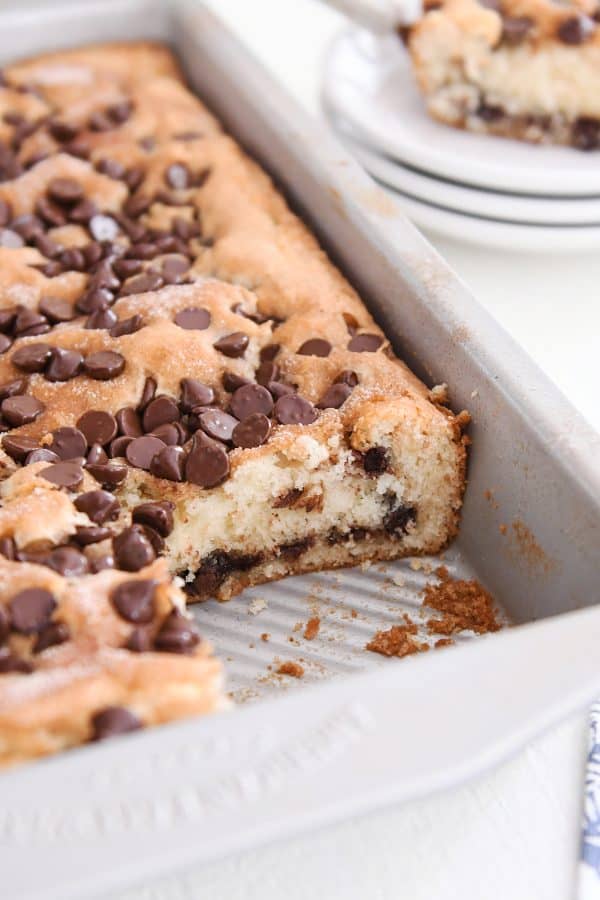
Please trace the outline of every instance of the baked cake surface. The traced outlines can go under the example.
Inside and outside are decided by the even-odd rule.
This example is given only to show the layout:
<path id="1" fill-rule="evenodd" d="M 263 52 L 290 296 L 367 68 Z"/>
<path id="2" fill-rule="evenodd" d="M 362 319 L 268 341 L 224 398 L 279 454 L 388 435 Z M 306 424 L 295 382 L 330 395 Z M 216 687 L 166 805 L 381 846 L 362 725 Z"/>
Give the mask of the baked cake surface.
<path id="1" fill-rule="evenodd" d="M 185 613 L 185 599 L 228 598 L 246 586 L 294 573 L 439 550 L 455 535 L 464 486 L 465 450 L 461 417 L 455 418 L 397 358 L 364 306 L 260 168 L 245 155 L 198 100 L 186 90 L 172 57 L 159 45 L 136 44 L 96 47 L 44 56 L 7 68 L 0 89 L 0 537 L 0 763 L 10 763 L 179 716 L 211 711 L 226 706 L 220 665 Z"/>
<path id="2" fill-rule="evenodd" d="M 599 7 L 596 0 L 571 0 L 559 3 L 545 0 L 430 0 L 420 21 L 407 32 L 407 41 L 419 85 L 424 94 L 430 114 L 449 125 L 540 143 L 568 144 L 587 151 L 600 147 L 600 48 Z"/>

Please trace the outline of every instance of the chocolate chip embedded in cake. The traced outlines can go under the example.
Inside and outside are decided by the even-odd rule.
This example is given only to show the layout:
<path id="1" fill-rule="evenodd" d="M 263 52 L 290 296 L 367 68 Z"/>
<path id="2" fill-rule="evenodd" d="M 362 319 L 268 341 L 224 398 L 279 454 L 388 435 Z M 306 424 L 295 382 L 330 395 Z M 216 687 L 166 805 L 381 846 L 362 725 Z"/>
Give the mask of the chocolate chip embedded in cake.
<path id="1" fill-rule="evenodd" d="M 600 74 L 598 63 L 600 48 L 600 30 L 595 0 L 584 0 L 580 4 L 556 3 L 548 0 L 527 4 L 512 0 L 499 4 L 473 0 L 445 0 L 427 6 L 422 19 L 408 31 L 406 39 L 419 84 L 431 115 L 447 124 L 472 130 L 539 143 L 568 144 L 583 150 L 600 148 Z"/>

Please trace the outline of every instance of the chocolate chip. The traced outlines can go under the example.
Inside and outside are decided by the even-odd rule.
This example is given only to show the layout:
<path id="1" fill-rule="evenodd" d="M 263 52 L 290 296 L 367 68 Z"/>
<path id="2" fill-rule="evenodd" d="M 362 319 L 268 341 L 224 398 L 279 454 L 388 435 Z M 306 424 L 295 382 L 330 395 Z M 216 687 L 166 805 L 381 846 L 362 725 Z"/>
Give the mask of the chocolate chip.
<path id="1" fill-rule="evenodd" d="M 121 296 L 125 296 L 143 293 L 158 290 L 164 283 L 162 276 L 156 272 L 147 271 L 133 278 L 128 279 L 124 284 L 121 290 Z"/>
<path id="2" fill-rule="evenodd" d="M 220 445 L 195 442 L 186 460 L 185 469 L 186 481 L 207 488 L 215 486 L 225 479 L 229 473 L 229 460 L 225 449 Z"/>
<path id="3" fill-rule="evenodd" d="M 124 100 L 112 105 L 106 109 L 106 114 L 117 124 L 123 124 L 130 117 L 133 110 L 133 104 L 128 100 Z"/>
<path id="4" fill-rule="evenodd" d="M 140 418 L 136 410 L 131 407 L 126 407 L 118 411 L 116 415 L 116 420 L 119 432 L 122 435 L 132 437 L 138 437 L 142 436 L 143 432 Z"/>
<path id="5" fill-rule="evenodd" d="M 209 327 L 211 319 L 210 312 L 204 308 L 192 307 L 180 311 L 175 315 L 174 322 L 180 327 L 187 330 L 204 330 Z"/>
<path id="6" fill-rule="evenodd" d="M 341 407 L 352 392 L 352 388 L 348 385 L 343 383 L 334 383 L 325 393 L 317 405 L 317 408 L 321 409 L 332 408 L 337 409 Z"/>
<path id="7" fill-rule="evenodd" d="M 317 413 L 314 407 L 310 402 L 296 394 L 288 394 L 279 398 L 276 403 L 274 409 L 274 413 L 278 422 L 282 424 L 295 424 L 308 425 L 315 421 L 317 417 Z"/>
<path id="8" fill-rule="evenodd" d="M 70 460 L 81 457 L 84 457 L 87 451 L 87 442 L 83 433 L 77 428 L 67 426 L 58 428 L 52 432 L 52 442 L 49 448 L 59 456 L 61 460 Z"/>
<path id="9" fill-rule="evenodd" d="M 81 483 L 83 479 L 83 471 L 80 463 L 72 460 L 56 463 L 40 471 L 38 474 L 46 480 L 60 487 L 64 487 L 68 490 L 75 490 Z"/>
<path id="10" fill-rule="evenodd" d="M 4 642 L 9 635 L 10 631 L 10 616 L 7 607 L 0 606 L 0 643 Z M 1 554 L 5 556 L 5 554 Z"/>
<path id="11" fill-rule="evenodd" d="M 23 308 L 18 311 L 13 327 L 15 337 L 23 337 L 36 335 L 46 333 L 51 330 L 47 318 L 36 311 L 25 308 Z"/>
<path id="12" fill-rule="evenodd" d="M 39 310 L 48 320 L 54 324 L 62 322 L 70 321 L 77 315 L 70 301 L 61 298 L 48 296 L 41 299 L 39 306 Z"/>
<path id="13" fill-rule="evenodd" d="M 71 633 L 68 624 L 61 622 L 50 622 L 37 636 L 33 646 L 33 652 L 37 654 L 53 646 L 61 645 L 70 639 Z"/>
<path id="14" fill-rule="evenodd" d="M 232 436 L 234 446 L 244 448 L 250 448 L 257 447 L 265 443 L 268 438 L 271 428 L 270 420 L 263 414 L 258 412 L 252 414 L 247 417 L 234 428 Z"/>
<path id="15" fill-rule="evenodd" d="M 118 235 L 120 230 L 119 225 L 115 219 L 108 215 L 104 214 L 96 214 L 88 221 L 88 229 L 93 238 L 97 241 L 113 241 Z"/>
<path id="16" fill-rule="evenodd" d="M 273 410 L 273 399 L 267 389 L 259 384 L 247 384 L 236 390 L 231 399 L 231 412 L 240 420 L 245 419 L 253 413 L 262 413 L 266 416 L 270 415 Z"/>
<path id="17" fill-rule="evenodd" d="M 277 381 L 272 381 L 268 383 L 267 388 L 275 400 L 287 395 L 295 393 L 295 389 L 291 386 Z"/>
<path id="18" fill-rule="evenodd" d="M 116 160 L 108 159 L 100 159 L 95 165 L 96 170 L 102 174 L 104 174 L 113 179 L 118 180 L 122 179 L 124 176 L 126 171 L 125 166 Z"/>
<path id="19" fill-rule="evenodd" d="M 100 287 L 93 287 L 77 300 L 76 304 L 78 311 L 85 314 L 106 309 L 114 300 L 114 296 L 112 292 L 106 288 Z M 117 320 L 115 315 L 115 322 Z"/>
<path id="20" fill-rule="evenodd" d="M 0 334 L 0 354 L 4 353 L 12 346 L 12 342 L 11 338 L 4 334 Z"/>
<path id="21" fill-rule="evenodd" d="M 104 464 L 108 462 L 108 456 L 100 444 L 93 444 L 90 449 L 87 455 L 87 464 Z"/>
<path id="22" fill-rule="evenodd" d="M 143 264 L 141 260 L 135 259 L 120 259 L 115 261 L 114 266 L 114 270 L 118 277 L 124 280 L 140 273 L 143 268 Z"/>
<path id="23" fill-rule="evenodd" d="M 26 466 L 37 462 L 47 462 L 52 463 L 57 462 L 61 459 L 57 454 L 47 448 L 38 448 L 31 451 L 26 457 L 24 463 Z"/>
<path id="24" fill-rule="evenodd" d="M 25 214 L 13 220 L 11 224 L 12 229 L 22 236 L 26 242 L 32 241 L 36 236 L 44 232 L 44 225 L 38 217 L 32 214 Z"/>
<path id="25" fill-rule="evenodd" d="M 83 362 L 83 357 L 79 352 L 71 350 L 66 350 L 56 346 L 52 351 L 50 360 L 45 371 L 45 376 L 47 380 L 54 382 L 64 382 L 69 380 L 77 375 L 81 369 Z"/>
<path id="26" fill-rule="evenodd" d="M 260 358 L 261 362 L 268 362 L 273 360 L 278 354 L 281 348 L 279 344 L 275 343 L 266 345 L 261 349 L 260 354 Z"/>
<path id="27" fill-rule="evenodd" d="M 355 352 L 375 352 L 383 343 L 383 339 L 380 335 L 368 333 L 364 333 L 353 336 L 348 345 L 348 350 Z"/>
<path id="28" fill-rule="evenodd" d="M 96 573 L 104 570 L 111 569 L 115 567 L 114 559 L 111 553 L 107 553 L 90 560 L 90 567 L 92 572 Z"/>
<path id="29" fill-rule="evenodd" d="M 280 370 L 278 365 L 272 361 L 265 361 L 260 364 L 256 372 L 256 381 L 261 385 L 266 386 L 269 382 L 277 380 L 279 376 Z"/>
<path id="30" fill-rule="evenodd" d="M 595 31 L 596 25 L 592 19 L 585 15 L 573 15 L 561 22 L 558 28 L 557 35 L 562 42 L 569 45 L 580 45 L 590 38 Z"/>
<path id="31" fill-rule="evenodd" d="M 234 429 L 238 423 L 238 419 L 232 416 L 220 409 L 215 408 L 204 411 L 198 417 L 199 425 L 205 433 L 214 439 L 227 442 L 231 440 Z"/>
<path id="32" fill-rule="evenodd" d="M 173 511 L 175 507 L 173 503 L 169 501 L 152 501 L 140 504 L 133 509 L 132 516 L 132 522 L 139 524 L 146 525 L 154 530 L 163 537 L 167 537 L 173 529 L 174 524 Z"/>
<path id="33" fill-rule="evenodd" d="M 82 272 L 86 270 L 87 266 L 85 257 L 82 251 L 77 248 L 69 248 L 60 254 L 60 262 L 64 270 L 73 270 Z"/>
<path id="34" fill-rule="evenodd" d="M 165 446 L 153 459 L 150 468 L 150 472 L 157 477 L 180 483 L 183 479 L 185 459 L 185 452 L 182 447 L 176 446 Z"/>
<path id="35" fill-rule="evenodd" d="M 178 428 L 179 423 L 166 423 L 154 429 L 149 433 L 157 437 L 167 445 L 171 446 L 180 444 L 184 442 L 187 436 L 183 436 L 180 432 Z"/>
<path id="36" fill-rule="evenodd" d="M 184 190 L 189 187 L 190 179 L 190 172 L 186 165 L 179 163 L 174 163 L 169 166 L 165 173 L 165 181 L 168 186 L 176 190 Z"/>
<path id="37" fill-rule="evenodd" d="M 142 526 L 138 525 L 133 525 L 114 537 L 112 542 L 115 560 L 119 568 L 128 571 L 138 571 L 153 562 L 156 555 L 151 543 L 146 535 Z"/>
<path id="38" fill-rule="evenodd" d="M 77 526 L 74 539 L 79 545 L 84 547 L 96 543 L 103 541 L 111 536 L 111 530 L 107 527 L 93 525 L 91 526 Z"/>
<path id="39" fill-rule="evenodd" d="M 110 330 L 111 337 L 117 338 L 137 332 L 143 325 L 142 315 L 136 314 L 128 318 L 117 322 Z"/>
<path id="40" fill-rule="evenodd" d="M 533 20 L 526 16 L 513 17 L 505 16 L 502 20 L 502 42 L 510 46 L 516 46 L 524 41 L 530 32 L 534 24 Z"/>
<path id="41" fill-rule="evenodd" d="M 102 308 L 96 310 L 90 314 L 86 322 L 85 327 L 87 329 L 110 329 L 118 322 L 116 314 L 111 310 L 106 308 Z"/>
<path id="42" fill-rule="evenodd" d="M 359 381 L 358 375 L 354 371 L 350 370 L 343 370 L 335 379 L 334 383 L 345 384 L 352 388 L 358 385 Z"/>
<path id="43" fill-rule="evenodd" d="M 145 176 L 145 172 L 143 168 L 139 166 L 134 166 L 127 170 L 124 178 L 125 182 L 130 190 L 132 192 L 137 190 L 144 180 Z M 150 198 L 143 197 L 144 203 Z"/>
<path id="44" fill-rule="evenodd" d="M 111 130 L 113 129 L 115 124 L 103 111 L 97 111 L 92 114 L 88 120 L 88 126 L 92 131 L 101 132 Z"/>
<path id="45" fill-rule="evenodd" d="M 162 262 L 161 271 L 164 279 L 167 284 L 178 284 L 182 282 L 190 267 L 190 260 L 181 255 L 175 255 L 164 258 Z"/>
<path id="46" fill-rule="evenodd" d="M 94 202 L 88 199 L 83 199 L 73 207 L 69 212 L 69 220 L 77 224 L 87 224 L 94 216 L 98 214 L 98 208 Z"/>
<path id="47" fill-rule="evenodd" d="M 247 335 L 242 332 L 235 332 L 222 338 L 213 344 L 214 348 L 229 358 L 238 358 L 243 356 L 249 343 L 249 339 Z"/>
<path id="48" fill-rule="evenodd" d="M 72 547 L 67 546 L 58 548 L 50 552 L 45 559 L 43 563 L 64 577 L 77 577 L 87 573 L 89 570 L 89 565 L 86 556 L 78 550 Z"/>
<path id="49" fill-rule="evenodd" d="M 15 231 L 4 227 L 0 229 L 0 246 L 9 249 L 18 249 L 24 246 L 25 243 L 22 237 Z"/>
<path id="50" fill-rule="evenodd" d="M 21 395 L 7 398 L 3 401 L 0 407 L 3 417 L 10 426 L 17 427 L 33 422 L 45 409 L 45 405 L 34 397 L 27 395 Z"/>
<path id="51" fill-rule="evenodd" d="M 4 537 L 0 539 L 0 555 L 9 560 L 15 560 L 17 551 L 16 550 L 16 546 L 13 538 L 9 537 Z"/>
<path id="52" fill-rule="evenodd" d="M 77 427 L 84 435 L 88 445 L 98 444 L 104 445 L 110 442 L 117 434 L 117 421 L 113 415 L 107 412 L 99 410 L 90 410 L 81 416 L 77 422 Z"/>
<path id="53" fill-rule="evenodd" d="M 88 463 L 86 467 L 87 471 L 101 484 L 110 490 L 115 488 L 123 482 L 127 475 L 127 466 L 121 465 L 94 463 L 92 464 Z"/>
<path id="54" fill-rule="evenodd" d="M 90 155 L 91 151 L 89 144 L 82 139 L 76 139 L 70 141 L 63 146 L 63 151 L 71 155 L 81 159 L 88 159 Z"/>
<path id="55" fill-rule="evenodd" d="M 144 411 L 142 421 L 143 427 L 146 432 L 152 431 L 159 426 L 163 424 L 177 421 L 181 417 L 177 403 L 170 397 L 163 395 L 154 398 L 148 405 Z"/>
<path id="56" fill-rule="evenodd" d="M 13 307 L 6 309 L 0 310 L 0 332 L 7 333 L 12 330 L 17 314 L 17 309 Z"/>
<path id="57" fill-rule="evenodd" d="M 35 204 L 35 211 L 40 218 L 50 227 L 61 227 L 67 223 L 67 219 L 64 210 L 57 204 L 53 202 L 46 197 L 40 197 Z"/>
<path id="58" fill-rule="evenodd" d="M 152 637 L 149 629 L 141 627 L 138 627 L 133 629 L 125 645 L 126 649 L 138 653 L 147 652 L 152 649 Z"/>
<path id="59" fill-rule="evenodd" d="M 118 614 L 127 621 L 134 624 L 147 624 L 153 620 L 155 613 L 155 593 L 156 587 L 155 582 L 148 580 L 129 580 L 121 583 L 111 592 L 110 599 L 113 606 Z"/>
<path id="60" fill-rule="evenodd" d="M 332 345 L 326 340 L 318 338 L 314 338 L 306 341 L 301 345 L 297 352 L 300 355 L 304 355 L 322 357 L 326 357 L 331 353 Z"/>
<path id="61" fill-rule="evenodd" d="M 124 707 L 110 706 L 94 714 L 91 720 L 92 730 L 91 741 L 101 741 L 109 738 L 141 729 L 143 725 L 140 719 L 134 714 Z"/>
<path id="62" fill-rule="evenodd" d="M 120 436 L 111 441 L 109 448 L 109 454 L 111 458 L 120 457 L 125 457 L 127 448 L 134 438 L 129 436 Z"/>
<path id="63" fill-rule="evenodd" d="M 13 459 L 18 462 L 23 462 L 26 457 L 32 452 L 38 448 L 38 441 L 23 435 L 14 434 L 16 435 L 5 435 L 2 439 L 2 446 L 5 452 Z"/>
<path id="64" fill-rule="evenodd" d="M 42 343 L 33 343 L 19 348 L 13 355 L 11 359 L 12 363 L 18 368 L 27 372 L 41 372 L 45 367 L 51 355 L 52 349 L 49 345 Z"/>
<path id="65" fill-rule="evenodd" d="M 19 378 L 12 381 L 0 385 L 0 402 L 8 397 L 21 395 L 26 393 L 28 386 L 28 379 L 24 378 Z"/>
<path id="66" fill-rule="evenodd" d="M 144 194 L 139 194 L 129 197 L 123 207 L 125 214 L 133 219 L 136 219 L 148 210 L 152 203 L 152 198 Z"/>
<path id="67" fill-rule="evenodd" d="M 56 605 L 56 601 L 52 593 L 42 588 L 27 588 L 14 595 L 9 604 L 12 629 L 22 634 L 32 634 L 41 632 L 49 622 Z"/>
<path id="68" fill-rule="evenodd" d="M 178 611 L 174 609 L 163 623 L 155 639 L 155 647 L 158 651 L 177 653 L 189 653 L 198 645 L 201 639 L 194 622 Z"/>
<path id="69" fill-rule="evenodd" d="M 111 351 L 101 351 L 88 355 L 84 361 L 84 370 L 87 375 L 96 380 L 109 380 L 114 378 L 121 374 L 125 366 L 125 359 L 121 354 Z"/>
<path id="70" fill-rule="evenodd" d="M 414 507 L 406 506 L 403 503 L 392 507 L 389 513 L 385 516 L 384 523 L 384 528 L 389 534 L 396 535 L 402 535 L 407 533 L 408 527 L 416 521 L 416 511 Z M 396 500 L 395 495 L 391 494 L 391 500 Z"/>
<path id="71" fill-rule="evenodd" d="M 571 141 L 574 147 L 584 151 L 596 150 L 600 145 L 600 120 L 593 117 L 586 117 L 582 116 L 577 118 L 572 127 L 571 134 Z"/>
<path id="72" fill-rule="evenodd" d="M 50 199 L 61 205 L 69 206 L 73 205 L 82 199 L 84 195 L 82 187 L 75 181 L 69 178 L 57 177 L 50 181 L 47 188 L 47 193 Z"/>
<path id="73" fill-rule="evenodd" d="M 119 502 L 110 492 L 102 490 L 94 490 L 85 492 L 77 496 L 74 503 L 77 510 L 86 514 L 91 521 L 98 525 L 102 525 L 108 521 L 113 520 L 118 516 L 120 508 Z"/>
<path id="74" fill-rule="evenodd" d="M 232 393 L 238 389 L 238 388 L 251 383 L 248 379 L 243 378 L 235 373 L 226 371 L 222 376 L 222 383 L 225 390 Z"/>
<path id="75" fill-rule="evenodd" d="M 363 465 L 364 469 L 368 474 L 379 475 L 385 472 L 389 465 L 389 459 L 387 450 L 383 447 L 378 446 L 370 448 L 364 455 L 363 460 Z"/>
<path id="76" fill-rule="evenodd" d="M 33 667 L 30 662 L 13 653 L 6 647 L 0 647 L 0 675 L 19 672 L 25 676 L 33 672 Z"/>
<path id="77" fill-rule="evenodd" d="M 163 442 L 157 437 L 150 435 L 146 435 L 142 437 L 134 438 L 130 444 L 126 447 L 126 457 L 130 464 L 138 468 L 149 470 L 153 459 L 165 446 Z"/>
<path id="78" fill-rule="evenodd" d="M 66 268 L 70 267 L 64 264 L 63 256 L 69 251 L 63 251 L 62 246 L 58 245 L 45 234 L 40 234 L 35 239 L 36 248 L 45 256 L 50 259 L 55 258 L 60 255 L 61 257 L 61 264 Z"/>
<path id="79" fill-rule="evenodd" d="M 215 400 L 214 390 L 209 386 L 195 379 L 189 378 L 185 378 L 180 382 L 181 392 L 181 396 L 180 401 L 182 409 L 186 412 L 190 412 L 194 407 L 211 405 Z"/>
<path id="80" fill-rule="evenodd" d="M 145 381 L 140 402 L 138 405 L 138 410 L 143 411 L 150 401 L 154 398 L 156 390 L 156 380 L 151 377 L 147 377 Z"/>
<path id="81" fill-rule="evenodd" d="M 48 124 L 48 130 L 54 139 L 60 143 L 71 141 L 77 136 L 78 132 L 77 127 L 62 120 L 55 119 L 50 121 Z"/>

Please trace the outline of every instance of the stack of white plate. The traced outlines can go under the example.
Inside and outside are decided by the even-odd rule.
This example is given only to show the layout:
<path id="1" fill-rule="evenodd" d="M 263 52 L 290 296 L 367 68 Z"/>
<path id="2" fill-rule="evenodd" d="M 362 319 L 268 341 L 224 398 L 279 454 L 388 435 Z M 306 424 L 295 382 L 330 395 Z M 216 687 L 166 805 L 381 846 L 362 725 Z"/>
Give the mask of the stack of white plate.
<path id="1" fill-rule="evenodd" d="M 382 39 L 354 29 L 336 38 L 326 61 L 323 94 L 325 113 L 348 148 L 378 182 L 394 192 L 408 216 L 420 226 L 443 235 L 499 248 L 549 252 L 600 249 L 600 152 L 585 153 L 571 148 L 532 145 L 485 135 L 478 135 L 445 126 L 429 118 L 413 76 L 409 60 L 400 40 L 391 35 Z"/>

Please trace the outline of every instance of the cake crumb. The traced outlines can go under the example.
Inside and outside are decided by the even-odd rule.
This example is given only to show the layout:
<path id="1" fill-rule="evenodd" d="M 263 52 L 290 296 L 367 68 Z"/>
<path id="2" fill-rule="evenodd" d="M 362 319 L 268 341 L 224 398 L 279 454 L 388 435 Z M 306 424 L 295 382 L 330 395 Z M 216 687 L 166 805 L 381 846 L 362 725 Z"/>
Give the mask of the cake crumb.
<path id="1" fill-rule="evenodd" d="M 489 592 L 476 580 L 452 580 L 446 568 L 438 585 L 427 585 L 424 591 L 423 607 L 432 609 L 440 613 L 441 617 L 429 618 L 426 624 L 430 634 L 439 634 L 448 636 L 464 630 L 469 630 L 479 634 L 497 631 L 502 627 L 497 620 L 494 600 Z M 446 567 L 440 567 L 443 571 Z"/>
<path id="2" fill-rule="evenodd" d="M 507 525 L 503 523 L 502 522 L 499 526 L 499 531 L 503 536 L 507 534 Z"/>
<path id="3" fill-rule="evenodd" d="M 252 599 L 248 605 L 247 612 L 252 615 L 257 615 L 261 612 L 267 608 L 267 602 L 261 597 L 257 597 Z"/>
<path id="4" fill-rule="evenodd" d="M 391 580 L 394 585 L 400 587 L 404 586 L 405 584 L 405 577 L 401 574 L 397 574 L 393 576 L 392 576 Z"/>
<path id="5" fill-rule="evenodd" d="M 438 648 L 455 645 L 455 641 L 450 638 L 440 638 L 435 642 L 434 647 Z"/>
<path id="6" fill-rule="evenodd" d="M 358 616 L 358 614 L 356 610 L 355 609 L 351 609 L 350 614 L 352 618 L 357 618 Z"/>
<path id="7" fill-rule="evenodd" d="M 269 641 L 271 636 L 270 633 L 262 633 L 260 636 L 262 641 L 264 642 L 268 642 Z"/>
<path id="8" fill-rule="evenodd" d="M 318 635 L 320 627 L 320 619 L 317 617 L 312 617 L 307 621 L 304 631 L 304 638 L 307 640 L 312 640 Z"/>
<path id="9" fill-rule="evenodd" d="M 367 650 L 389 657 L 401 657 L 429 650 L 428 645 L 416 640 L 417 628 L 416 623 L 408 621 L 405 625 L 393 626 L 386 630 L 378 631 L 366 646 Z"/>
<path id="10" fill-rule="evenodd" d="M 280 664 L 276 671 L 279 675 L 287 675 L 296 678 L 302 678 L 304 675 L 304 670 L 303 666 L 296 662 L 292 661 L 287 661 Z"/>
<path id="11" fill-rule="evenodd" d="M 303 622 L 298 622 L 294 624 L 293 628 L 293 632 L 297 632 L 303 629 Z"/>

